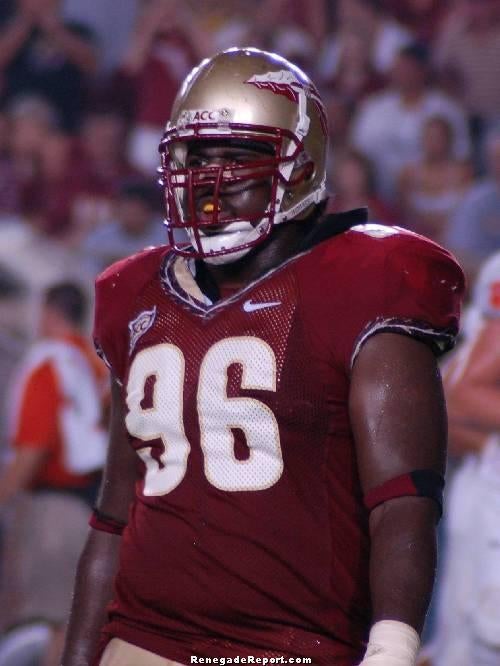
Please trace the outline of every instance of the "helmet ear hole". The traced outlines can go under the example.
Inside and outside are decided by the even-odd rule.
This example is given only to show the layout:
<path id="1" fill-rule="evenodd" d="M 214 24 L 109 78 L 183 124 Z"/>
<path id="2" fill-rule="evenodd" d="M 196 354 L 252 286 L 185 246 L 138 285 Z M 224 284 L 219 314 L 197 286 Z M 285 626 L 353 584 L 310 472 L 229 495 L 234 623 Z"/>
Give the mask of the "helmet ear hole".
<path id="1" fill-rule="evenodd" d="M 290 185 L 296 185 L 303 182 L 307 182 L 313 179 L 316 173 L 315 166 L 313 161 L 310 160 L 305 163 L 295 167 L 292 173 L 289 181 Z"/>
<path id="2" fill-rule="evenodd" d="M 304 180 L 306 181 L 310 181 L 313 177 L 315 174 L 315 170 L 314 163 L 311 161 L 306 164 L 304 168 Z"/>

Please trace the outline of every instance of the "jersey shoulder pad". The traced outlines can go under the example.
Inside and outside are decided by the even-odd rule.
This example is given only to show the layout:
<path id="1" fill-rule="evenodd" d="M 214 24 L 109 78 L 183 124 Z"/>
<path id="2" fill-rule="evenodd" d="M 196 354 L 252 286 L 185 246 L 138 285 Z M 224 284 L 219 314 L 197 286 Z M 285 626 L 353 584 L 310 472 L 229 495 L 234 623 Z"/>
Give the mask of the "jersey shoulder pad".
<path id="1" fill-rule="evenodd" d="M 373 262 L 363 279 L 363 287 L 374 304 L 378 304 L 379 311 L 374 310 L 372 321 L 368 323 L 358 339 L 354 356 L 368 338 L 375 333 L 382 331 L 401 333 L 424 341 L 439 355 L 453 346 L 458 333 L 462 301 L 466 290 L 464 273 L 454 257 L 444 248 L 427 238 L 403 229 L 395 229 L 396 233 L 384 235 L 381 243 L 377 243 L 378 230 L 369 236 L 374 242 L 370 243 L 373 254 Z"/>
<path id="2" fill-rule="evenodd" d="M 141 291 L 156 275 L 160 275 L 162 260 L 169 250 L 168 246 L 160 246 L 147 249 L 118 261 L 107 268 L 96 278 L 95 287 L 94 326 L 93 332 L 94 342 L 98 353 L 119 379 L 122 373 L 123 352 L 127 347 L 128 321 L 137 296 Z"/>
<path id="3" fill-rule="evenodd" d="M 323 311 L 332 310 L 335 316 L 332 325 L 336 330 L 344 366 L 350 367 L 367 339 L 375 334 L 383 331 L 403 334 L 424 341 L 438 354 L 451 347 L 458 331 L 461 303 L 464 292 L 464 275 L 459 265 L 451 254 L 435 243 L 419 235 L 401 228 L 372 224 L 362 224 L 326 242 L 319 259 L 321 283 L 329 285 L 322 292 L 322 300 L 328 294 L 327 302 L 331 302 L 334 307 L 323 307 Z"/>
<path id="4" fill-rule="evenodd" d="M 112 289 L 122 286 L 127 287 L 139 283 L 143 284 L 145 280 L 149 279 L 155 270 L 159 269 L 159 264 L 162 257 L 168 253 L 168 246 L 161 246 L 146 248 L 139 252 L 119 260 L 115 262 L 101 272 L 96 279 L 96 287 L 106 287 L 112 285 Z"/>
<path id="5" fill-rule="evenodd" d="M 448 250 L 431 240 L 412 232 L 406 231 L 388 241 L 384 258 L 384 264 L 389 278 L 399 278 L 409 291 L 429 297 L 437 308 L 443 305 L 440 295 L 447 303 L 450 295 L 455 295 L 461 299 L 465 290 L 465 278 L 463 270 L 456 259 Z"/>
<path id="6" fill-rule="evenodd" d="M 393 246 L 405 241 L 409 237 L 421 237 L 402 228 L 373 223 L 367 223 L 354 226 L 342 233 L 333 236 L 329 239 L 321 243 L 315 248 L 321 256 L 321 262 L 324 267 L 325 263 L 331 262 L 337 265 L 345 260 L 355 269 L 356 265 L 352 263 L 359 258 L 363 258 L 363 264 L 366 265 L 367 261 L 375 265 L 380 258 L 389 251 Z"/>
<path id="7" fill-rule="evenodd" d="M 346 240 L 350 246 L 354 245 L 359 251 L 364 252 L 369 250 L 374 258 L 383 256 L 392 252 L 394 248 L 404 247 L 416 243 L 420 243 L 422 248 L 435 245 L 432 241 L 416 233 L 398 226 L 389 226 L 376 223 L 368 223 L 352 227 L 346 234 Z"/>
<path id="8" fill-rule="evenodd" d="M 351 262 L 362 261 L 362 266 L 376 273 L 382 270 L 386 277 L 391 273 L 415 276 L 430 271 L 434 277 L 440 276 L 440 270 L 451 271 L 459 283 L 463 283 L 464 279 L 463 272 L 457 261 L 450 252 L 433 241 L 412 231 L 400 227 L 369 223 L 354 227 L 345 234 L 343 250 Z M 364 275 L 364 281 L 370 276 Z"/>

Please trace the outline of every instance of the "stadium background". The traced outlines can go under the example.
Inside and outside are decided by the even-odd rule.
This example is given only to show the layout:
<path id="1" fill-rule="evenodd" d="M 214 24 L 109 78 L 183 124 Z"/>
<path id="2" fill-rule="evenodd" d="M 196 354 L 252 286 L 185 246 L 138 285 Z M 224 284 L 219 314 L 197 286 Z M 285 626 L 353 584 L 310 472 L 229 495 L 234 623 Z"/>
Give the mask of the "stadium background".
<path id="1" fill-rule="evenodd" d="M 164 242 L 161 193 L 155 182 L 158 141 L 180 81 L 199 59 L 227 47 L 252 45 L 281 53 L 301 66 L 315 80 L 325 100 L 330 123 L 329 187 L 333 195 L 328 208 L 334 212 L 368 204 L 372 221 L 401 225 L 429 236 L 452 250 L 465 265 L 471 293 L 480 265 L 500 247 L 500 2 L 496 0 L 275 0 L 37 0 L 0 0 L 0 367 L 2 404 L 6 404 L 14 368 L 36 336 L 41 294 L 47 286 L 66 279 L 78 283 L 92 299 L 93 277 L 109 263 L 148 245 Z M 9 460 L 8 407 L 0 418 L 0 460 Z"/>

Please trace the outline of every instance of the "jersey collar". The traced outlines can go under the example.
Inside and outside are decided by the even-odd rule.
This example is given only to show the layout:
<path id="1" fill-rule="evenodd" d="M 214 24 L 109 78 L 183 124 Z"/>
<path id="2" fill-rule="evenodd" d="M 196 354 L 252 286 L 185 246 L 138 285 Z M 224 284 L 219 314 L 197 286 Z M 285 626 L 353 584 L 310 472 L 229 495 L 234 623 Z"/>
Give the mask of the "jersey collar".
<path id="1" fill-rule="evenodd" d="M 162 282 L 169 292 L 190 306 L 196 311 L 206 313 L 210 310 L 216 309 L 220 300 L 220 295 L 218 287 L 202 260 L 186 260 L 170 253 L 165 258 L 162 273 Z M 273 268 L 267 273 L 254 282 L 257 282 L 270 273 L 280 269 L 283 265 L 293 260 L 299 255 L 309 251 L 319 244 L 345 232 L 355 226 L 368 223 L 368 208 L 360 208 L 345 212 L 326 215 L 317 223 L 298 248 L 296 253 L 281 264 Z M 241 291 L 245 291 L 253 285 L 248 285 Z"/>

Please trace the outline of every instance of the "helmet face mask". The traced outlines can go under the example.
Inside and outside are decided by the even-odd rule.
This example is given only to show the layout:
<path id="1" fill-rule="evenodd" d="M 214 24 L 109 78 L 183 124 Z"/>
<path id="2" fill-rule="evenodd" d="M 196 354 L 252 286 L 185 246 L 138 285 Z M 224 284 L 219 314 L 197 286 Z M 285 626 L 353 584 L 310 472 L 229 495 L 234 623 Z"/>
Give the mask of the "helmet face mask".
<path id="1" fill-rule="evenodd" d="M 191 73 L 181 89 L 160 146 L 161 161 L 160 182 L 164 188 L 167 213 L 166 225 L 172 249 L 185 256 L 202 258 L 211 263 L 224 263 L 237 260 L 269 236 L 275 224 L 298 217 L 305 210 L 325 198 L 325 169 L 326 137 L 322 104 L 313 86 L 302 72 L 280 57 L 253 49 L 231 49 L 203 63 Z M 240 211 L 226 204 L 239 192 L 259 187 L 267 189 L 267 198 L 257 211 Z M 203 146 L 228 147 L 223 159 L 197 157 L 197 148 Z M 174 231 L 185 228 L 191 241 L 191 247 L 175 245 Z M 315 140 L 309 136 L 311 128 L 315 130 Z M 235 80 L 231 87 L 228 83 L 228 76 Z"/>

